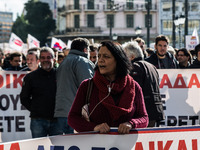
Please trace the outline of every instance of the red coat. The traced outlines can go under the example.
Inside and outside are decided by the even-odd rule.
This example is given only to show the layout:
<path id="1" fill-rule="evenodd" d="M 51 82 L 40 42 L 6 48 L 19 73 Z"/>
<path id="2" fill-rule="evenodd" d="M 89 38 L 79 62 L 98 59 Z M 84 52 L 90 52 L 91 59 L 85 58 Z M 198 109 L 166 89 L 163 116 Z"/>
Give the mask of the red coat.
<path id="1" fill-rule="evenodd" d="M 138 83 L 133 80 L 128 74 L 124 81 L 131 83 L 128 88 L 122 88 L 126 84 L 122 84 L 121 80 L 114 82 L 114 86 L 111 91 L 111 95 L 105 101 L 98 105 L 90 117 L 90 122 L 87 121 L 82 117 L 81 112 L 83 105 L 85 105 L 88 82 L 88 79 L 82 82 L 79 88 L 77 93 L 73 104 L 69 113 L 68 120 L 68 124 L 77 131 L 80 132 L 89 131 L 93 131 L 95 126 L 102 123 L 107 123 L 111 127 L 118 127 L 121 123 L 128 122 L 132 124 L 133 128 L 143 128 L 147 127 L 148 123 L 148 118 L 143 97 L 142 90 Z M 104 89 L 103 85 L 110 82 L 100 80 L 96 78 L 96 72 L 93 80 L 94 84 L 90 100 L 89 111 L 90 113 L 100 100 L 106 96 L 108 92 L 107 87 L 109 85 L 105 85 L 106 88 Z M 132 92 L 133 96 L 130 101 L 130 94 Z M 120 88 L 120 93 L 115 90 Z M 102 82 L 98 82 L 98 80 L 101 81 Z M 128 106 L 131 104 L 131 107 Z"/>

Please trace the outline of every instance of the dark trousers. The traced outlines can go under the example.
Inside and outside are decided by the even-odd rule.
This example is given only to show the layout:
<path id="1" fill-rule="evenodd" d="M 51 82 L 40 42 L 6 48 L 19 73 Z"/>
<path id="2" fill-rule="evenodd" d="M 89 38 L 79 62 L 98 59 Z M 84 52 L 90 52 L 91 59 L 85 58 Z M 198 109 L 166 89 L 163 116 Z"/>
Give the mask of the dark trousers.
<path id="1" fill-rule="evenodd" d="M 51 136 L 58 135 L 59 133 L 56 127 L 57 125 L 57 121 L 56 119 L 52 120 L 49 120 L 41 118 L 31 118 L 31 122 L 30 127 L 32 135 L 33 138 L 37 138 L 42 137 Z"/>

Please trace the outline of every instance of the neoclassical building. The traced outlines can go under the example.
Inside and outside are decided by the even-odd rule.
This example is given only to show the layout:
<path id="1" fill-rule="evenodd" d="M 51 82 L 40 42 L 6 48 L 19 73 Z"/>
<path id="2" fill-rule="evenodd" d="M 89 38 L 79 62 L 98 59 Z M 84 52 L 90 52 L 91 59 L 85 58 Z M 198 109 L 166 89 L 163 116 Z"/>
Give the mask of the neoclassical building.
<path id="1" fill-rule="evenodd" d="M 148 0 L 65 0 L 65 3 L 58 1 L 58 17 L 57 21 L 58 29 L 57 33 L 53 36 L 57 37 L 66 41 L 75 37 L 79 37 L 94 38 L 95 41 L 99 41 L 109 39 L 113 39 L 117 37 L 119 42 L 123 42 L 128 41 L 137 37 L 142 37 L 146 42 L 147 38 L 147 31 L 149 28 L 149 41 L 153 43 L 155 36 L 159 35 L 159 4 L 158 0 L 149 0 L 149 5 L 148 5 Z M 135 31 L 140 27 L 141 31 L 140 34 Z"/>

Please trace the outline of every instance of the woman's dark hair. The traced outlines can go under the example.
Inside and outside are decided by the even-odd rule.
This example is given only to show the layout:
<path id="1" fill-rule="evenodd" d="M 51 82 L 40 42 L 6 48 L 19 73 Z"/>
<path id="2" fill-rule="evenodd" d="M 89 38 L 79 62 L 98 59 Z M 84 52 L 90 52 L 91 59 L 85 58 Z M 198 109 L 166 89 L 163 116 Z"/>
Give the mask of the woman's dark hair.
<path id="1" fill-rule="evenodd" d="M 98 51 L 99 51 L 101 47 L 106 46 L 107 48 L 111 53 L 114 57 L 117 63 L 116 66 L 116 76 L 119 77 L 123 77 L 130 73 L 131 68 L 132 69 L 131 65 L 132 66 L 129 60 L 122 47 L 119 43 L 110 41 L 103 41 L 98 49 Z M 97 65 L 95 69 L 99 68 L 98 67 Z"/>

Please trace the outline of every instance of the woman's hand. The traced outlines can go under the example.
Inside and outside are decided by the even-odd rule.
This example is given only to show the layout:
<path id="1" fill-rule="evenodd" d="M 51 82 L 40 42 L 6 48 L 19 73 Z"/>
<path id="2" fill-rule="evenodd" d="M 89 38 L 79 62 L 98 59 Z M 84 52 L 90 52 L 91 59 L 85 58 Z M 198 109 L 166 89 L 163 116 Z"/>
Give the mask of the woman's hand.
<path id="1" fill-rule="evenodd" d="M 120 124 L 118 128 L 118 133 L 123 134 L 128 134 L 131 129 L 132 129 L 132 125 L 128 122 L 127 122 Z"/>
<path id="2" fill-rule="evenodd" d="M 110 128 L 107 123 L 103 123 L 101 124 L 100 124 L 96 126 L 95 125 L 94 131 L 99 131 L 101 133 L 108 133 L 110 130 Z"/>

